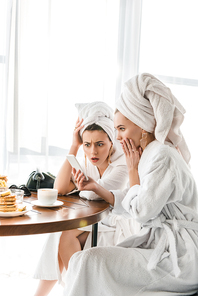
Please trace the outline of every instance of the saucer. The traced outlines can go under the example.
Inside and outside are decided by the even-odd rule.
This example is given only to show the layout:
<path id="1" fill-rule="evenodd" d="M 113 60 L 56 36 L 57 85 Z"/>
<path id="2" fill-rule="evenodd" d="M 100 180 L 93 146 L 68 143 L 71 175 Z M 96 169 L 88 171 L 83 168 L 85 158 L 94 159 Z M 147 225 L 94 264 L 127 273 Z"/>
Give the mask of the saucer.
<path id="1" fill-rule="evenodd" d="M 58 201 L 58 200 L 54 203 L 50 205 L 44 205 L 42 204 L 37 200 L 33 201 L 32 200 L 31 204 L 36 206 L 43 207 L 58 207 L 62 205 L 63 204 L 65 204 L 61 201 Z"/>

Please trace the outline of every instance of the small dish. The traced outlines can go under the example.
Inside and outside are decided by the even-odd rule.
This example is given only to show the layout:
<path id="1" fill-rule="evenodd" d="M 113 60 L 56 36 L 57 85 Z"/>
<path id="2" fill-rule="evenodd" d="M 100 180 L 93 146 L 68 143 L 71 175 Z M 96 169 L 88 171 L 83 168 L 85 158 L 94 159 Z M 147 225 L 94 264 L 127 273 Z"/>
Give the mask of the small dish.
<path id="1" fill-rule="evenodd" d="M 6 212 L 0 212 L 0 217 L 14 217 L 21 216 L 25 214 L 33 208 L 30 206 L 26 206 L 26 210 L 22 211 Z"/>
<path id="2" fill-rule="evenodd" d="M 37 200 L 33 201 L 32 200 L 31 204 L 36 206 L 43 207 L 58 207 L 64 204 L 62 201 L 58 201 L 58 200 L 54 203 L 50 205 L 44 205 L 42 204 Z"/>

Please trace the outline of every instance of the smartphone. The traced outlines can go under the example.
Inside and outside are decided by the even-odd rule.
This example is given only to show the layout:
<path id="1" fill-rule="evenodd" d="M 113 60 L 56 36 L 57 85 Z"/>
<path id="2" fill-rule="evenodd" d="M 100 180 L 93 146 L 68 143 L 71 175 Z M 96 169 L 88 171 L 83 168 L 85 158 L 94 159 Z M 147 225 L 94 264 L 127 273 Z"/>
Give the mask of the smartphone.
<path id="1" fill-rule="evenodd" d="M 87 181 L 88 180 L 89 180 L 86 174 L 83 170 L 77 159 L 74 155 L 70 154 L 66 156 L 66 157 L 73 168 L 74 168 L 78 171 L 79 169 L 85 176 Z"/>

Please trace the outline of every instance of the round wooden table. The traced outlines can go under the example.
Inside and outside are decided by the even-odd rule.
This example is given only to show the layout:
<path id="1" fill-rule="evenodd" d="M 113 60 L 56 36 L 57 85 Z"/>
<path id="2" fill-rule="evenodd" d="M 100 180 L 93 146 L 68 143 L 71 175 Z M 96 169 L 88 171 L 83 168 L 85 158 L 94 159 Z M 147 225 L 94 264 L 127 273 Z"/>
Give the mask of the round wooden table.
<path id="1" fill-rule="evenodd" d="M 102 200 L 96 201 L 91 201 L 85 200 L 76 195 L 62 196 L 58 196 L 58 200 L 63 201 L 63 205 L 56 207 L 43 207 L 33 206 L 30 202 L 37 200 L 37 196 L 35 192 L 29 197 L 24 197 L 24 203 L 32 209 L 22 216 L 12 217 L 10 218 L 0 217 L 0 236 L 8 236 L 23 235 L 38 234 L 56 232 L 74 229 L 90 225 L 93 225 L 92 230 L 92 246 L 96 246 L 97 242 L 97 223 L 108 215 L 109 211 L 109 204 Z"/>

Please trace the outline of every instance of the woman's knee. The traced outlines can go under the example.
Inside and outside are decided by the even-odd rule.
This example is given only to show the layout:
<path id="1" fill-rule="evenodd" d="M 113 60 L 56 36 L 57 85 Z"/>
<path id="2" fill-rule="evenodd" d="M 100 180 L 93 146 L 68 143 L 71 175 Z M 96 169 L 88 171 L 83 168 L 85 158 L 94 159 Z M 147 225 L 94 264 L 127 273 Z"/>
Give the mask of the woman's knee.
<path id="1" fill-rule="evenodd" d="M 61 236 L 60 240 L 72 240 L 72 238 L 77 238 L 80 234 L 81 232 L 77 229 L 73 229 L 71 230 L 63 231 Z"/>

